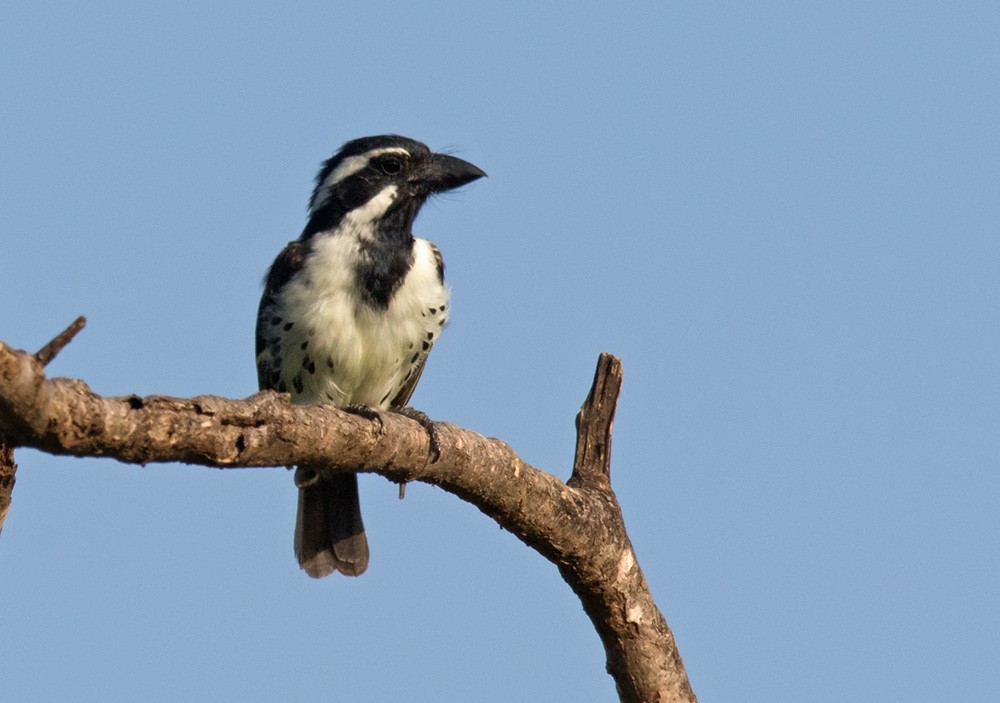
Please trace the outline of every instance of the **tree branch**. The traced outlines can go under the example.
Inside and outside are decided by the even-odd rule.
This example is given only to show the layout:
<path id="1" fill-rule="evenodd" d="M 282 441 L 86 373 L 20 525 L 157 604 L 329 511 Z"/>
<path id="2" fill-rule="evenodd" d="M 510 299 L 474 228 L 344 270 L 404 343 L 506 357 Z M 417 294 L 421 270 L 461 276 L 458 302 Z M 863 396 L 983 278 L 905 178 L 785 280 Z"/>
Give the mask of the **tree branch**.
<path id="1" fill-rule="evenodd" d="M 416 422 L 397 414 L 385 413 L 381 432 L 369 421 L 331 406 L 292 405 L 288 395 L 265 391 L 237 401 L 210 395 L 184 399 L 161 396 L 101 397 L 79 380 L 45 378 L 43 361 L 0 342 L 0 433 L 11 447 L 29 446 L 54 454 L 111 457 L 127 463 L 177 462 L 227 468 L 315 464 L 330 472 L 373 472 L 397 482 L 417 480 L 436 485 L 471 503 L 552 562 L 580 599 L 605 645 L 609 669 L 623 701 L 695 701 L 674 638 L 650 593 L 625 530 L 620 508 L 609 481 L 611 427 L 622 377 L 620 360 L 602 353 L 593 386 L 577 420 L 579 436 L 573 474 L 568 484 L 524 462 L 507 444 L 446 423 L 439 423 L 441 458 L 431 464 L 426 431 Z"/>
<path id="2" fill-rule="evenodd" d="M 11 504 L 17 466 L 14 460 L 13 447 L 5 441 L 2 432 L 0 432 L 0 533 L 2 533 L 3 526 Z M 48 365 L 86 324 L 86 319 L 80 315 L 73 323 L 39 350 L 33 357 L 44 367 Z"/>
<path id="3" fill-rule="evenodd" d="M 13 447 L 0 440 L 0 533 L 2 533 L 3 526 L 11 504 L 11 497 L 15 480 L 17 465 L 14 460 L 13 451 Z"/>
<path id="4" fill-rule="evenodd" d="M 607 353 L 602 353 L 599 358 L 593 385 L 576 419 L 577 441 L 573 472 L 568 485 L 610 489 L 610 458 L 612 426 L 623 379 L 623 371 L 620 359 Z"/>

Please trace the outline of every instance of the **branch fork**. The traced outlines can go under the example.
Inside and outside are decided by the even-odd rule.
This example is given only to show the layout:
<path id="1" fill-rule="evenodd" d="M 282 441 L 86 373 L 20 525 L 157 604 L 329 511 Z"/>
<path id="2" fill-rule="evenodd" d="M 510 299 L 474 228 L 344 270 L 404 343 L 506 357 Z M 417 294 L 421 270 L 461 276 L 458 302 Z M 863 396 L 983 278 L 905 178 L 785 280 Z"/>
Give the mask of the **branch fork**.
<path id="1" fill-rule="evenodd" d="M 0 534 L 3 528 L 11 503 L 17 465 L 14 459 L 13 446 L 6 442 L 2 431 L 0 431 Z M 44 346 L 34 355 L 34 359 L 43 367 L 48 365 L 86 324 L 86 319 L 81 315 L 63 331 Z"/>
<path id="2" fill-rule="evenodd" d="M 621 510 L 610 483 L 611 432 L 622 381 L 622 361 L 609 354 L 600 354 L 592 388 L 576 419 L 578 437 L 572 474 L 567 483 L 526 463 L 507 444 L 447 423 L 437 423 L 441 457 L 430 462 L 427 431 L 418 422 L 395 413 L 384 414 L 382 433 L 372 433 L 370 422 L 330 406 L 291 405 L 287 395 L 264 391 L 238 401 L 209 395 L 186 399 L 157 396 L 104 397 L 94 393 L 80 380 L 45 378 L 44 367 L 84 325 L 82 317 L 35 355 L 12 349 L 0 341 L 0 455 L 0 526 L 13 486 L 13 447 L 27 446 L 54 454 L 112 457 L 126 463 L 177 462 L 227 468 L 320 464 L 329 472 L 375 472 L 395 482 L 418 480 L 438 486 L 475 506 L 555 564 L 578 597 L 604 643 L 608 667 L 622 701 L 696 701 L 672 633 L 650 593 L 624 526 Z"/>

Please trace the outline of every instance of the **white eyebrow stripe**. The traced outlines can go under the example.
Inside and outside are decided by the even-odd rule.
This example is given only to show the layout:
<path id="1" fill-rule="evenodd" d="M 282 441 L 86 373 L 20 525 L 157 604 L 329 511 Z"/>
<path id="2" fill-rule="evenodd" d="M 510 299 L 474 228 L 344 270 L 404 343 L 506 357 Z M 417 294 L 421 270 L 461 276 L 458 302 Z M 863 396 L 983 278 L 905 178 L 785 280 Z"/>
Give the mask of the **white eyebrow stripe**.
<path id="1" fill-rule="evenodd" d="M 397 153 L 410 156 L 408 151 L 400 147 L 387 147 L 368 151 L 363 154 L 347 157 L 324 180 L 317 190 L 310 208 L 314 212 L 329 200 L 332 188 L 338 183 L 365 168 L 372 159 L 387 153 Z"/>
<path id="2" fill-rule="evenodd" d="M 403 148 L 395 147 L 390 147 L 371 150 L 363 154 L 349 157 L 344 160 L 335 170 L 330 173 L 324 181 L 322 187 L 326 189 L 330 188 L 346 178 L 361 170 L 373 159 L 387 153 L 397 153 L 409 156 L 409 152 Z"/>

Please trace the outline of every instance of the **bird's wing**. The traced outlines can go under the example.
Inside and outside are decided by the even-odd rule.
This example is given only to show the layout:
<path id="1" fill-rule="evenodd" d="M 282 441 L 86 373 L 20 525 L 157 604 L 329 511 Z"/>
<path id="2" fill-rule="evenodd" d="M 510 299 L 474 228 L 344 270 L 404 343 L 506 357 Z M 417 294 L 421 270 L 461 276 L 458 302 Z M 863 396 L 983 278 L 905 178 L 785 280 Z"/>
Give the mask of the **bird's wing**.
<path id="1" fill-rule="evenodd" d="M 256 355 L 259 389 L 276 389 L 278 373 L 278 369 L 273 367 L 271 362 L 274 357 L 270 347 L 277 341 L 268 333 L 283 322 L 277 318 L 275 297 L 278 292 L 303 265 L 308 253 L 308 244 L 297 240 L 288 244 L 276 258 L 265 277 L 264 288 L 258 311 L 256 327 Z"/>
<path id="2" fill-rule="evenodd" d="M 397 408 L 404 407 L 408 404 L 409 400 L 412 395 L 425 367 L 427 356 L 425 356 L 420 362 L 408 381 L 404 385 L 396 396 L 391 400 L 390 408 Z"/>

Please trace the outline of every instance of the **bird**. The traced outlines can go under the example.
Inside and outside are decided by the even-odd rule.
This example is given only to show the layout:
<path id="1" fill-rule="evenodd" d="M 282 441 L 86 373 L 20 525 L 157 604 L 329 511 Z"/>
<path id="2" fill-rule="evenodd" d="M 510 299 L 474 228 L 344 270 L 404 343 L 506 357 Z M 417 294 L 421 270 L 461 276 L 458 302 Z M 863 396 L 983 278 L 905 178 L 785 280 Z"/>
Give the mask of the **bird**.
<path id="1" fill-rule="evenodd" d="M 298 238 L 286 245 L 266 272 L 256 323 L 256 361 L 259 387 L 290 394 L 293 404 L 330 404 L 378 421 L 382 412 L 402 412 L 420 421 L 429 430 L 432 455 L 438 452 L 436 431 L 426 415 L 407 406 L 430 352 L 449 317 L 449 290 L 444 281 L 444 261 L 438 248 L 428 240 L 413 236 L 412 226 L 423 204 L 433 195 L 458 188 L 487 175 L 477 166 L 450 154 L 432 152 L 423 142 L 393 134 L 351 139 L 320 167 L 309 202 L 307 223 Z M 357 475 L 349 472 L 324 476 L 317 468 L 302 464 L 295 469 L 298 503 L 293 549 L 301 569 L 315 579 L 337 572 L 356 577 L 368 569 L 369 549 L 361 514 Z"/>

